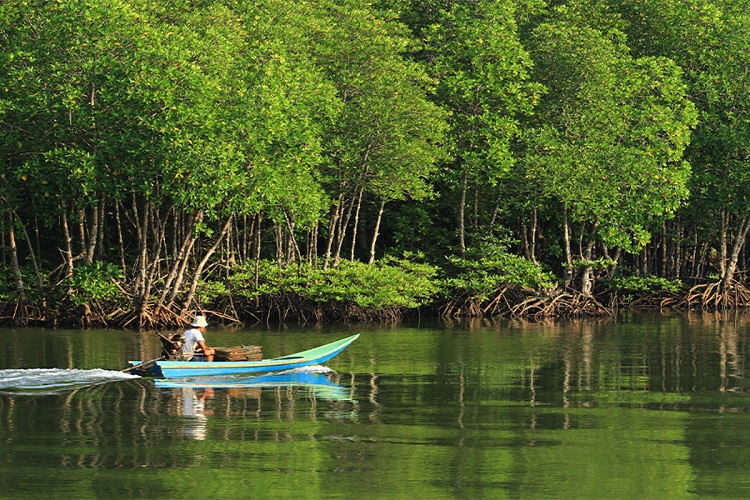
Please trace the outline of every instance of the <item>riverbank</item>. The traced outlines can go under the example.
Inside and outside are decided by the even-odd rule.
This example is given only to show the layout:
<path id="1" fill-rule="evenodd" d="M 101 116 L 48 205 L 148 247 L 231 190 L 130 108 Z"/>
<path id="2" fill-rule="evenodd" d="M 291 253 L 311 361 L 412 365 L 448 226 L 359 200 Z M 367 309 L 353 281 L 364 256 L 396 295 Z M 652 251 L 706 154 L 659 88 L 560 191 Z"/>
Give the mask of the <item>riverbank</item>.
<path id="1" fill-rule="evenodd" d="M 54 287 L 31 288 L 26 290 L 22 302 L 15 293 L 6 293 L 0 303 L 0 324 L 11 326 L 36 326 L 107 327 L 142 329 L 183 326 L 196 311 L 210 315 L 216 323 L 231 325 L 277 322 L 313 323 L 354 322 L 394 323 L 417 316 L 450 318 L 503 317 L 537 320 L 548 318 L 612 316 L 625 309 L 717 310 L 746 308 L 750 303 L 750 293 L 742 283 L 732 283 L 727 287 L 718 282 L 686 285 L 679 281 L 653 277 L 599 278 L 593 293 L 586 295 L 575 289 L 575 280 L 566 286 L 550 274 L 522 259 L 472 262 L 454 259 L 451 266 L 439 267 L 414 258 L 384 260 L 371 264 L 343 261 L 337 268 L 319 269 L 308 265 L 282 266 L 270 261 L 260 261 L 258 265 L 238 267 L 225 275 L 199 282 L 190 307 L 186 307 L 181 295 L 170 297 L 156 283 L 144 298 L 115 266 L 82 267 L 73 278 Z"/>

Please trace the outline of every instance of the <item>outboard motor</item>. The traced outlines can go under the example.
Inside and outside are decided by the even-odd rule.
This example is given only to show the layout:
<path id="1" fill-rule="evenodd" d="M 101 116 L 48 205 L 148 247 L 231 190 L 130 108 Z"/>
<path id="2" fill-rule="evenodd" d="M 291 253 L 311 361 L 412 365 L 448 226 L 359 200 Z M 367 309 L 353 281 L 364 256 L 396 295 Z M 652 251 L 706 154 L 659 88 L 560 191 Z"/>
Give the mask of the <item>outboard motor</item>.
<path id="1" fill-rule="evenodd" d="M 162 352 L 161 350 L 162 359 L 167 360 L 176 360 L 181 358 L 181 348 L 184 342 L 184 340 L 181 334 L 174 334 L 168 337 L 156 332 L 162 342 Z"/>

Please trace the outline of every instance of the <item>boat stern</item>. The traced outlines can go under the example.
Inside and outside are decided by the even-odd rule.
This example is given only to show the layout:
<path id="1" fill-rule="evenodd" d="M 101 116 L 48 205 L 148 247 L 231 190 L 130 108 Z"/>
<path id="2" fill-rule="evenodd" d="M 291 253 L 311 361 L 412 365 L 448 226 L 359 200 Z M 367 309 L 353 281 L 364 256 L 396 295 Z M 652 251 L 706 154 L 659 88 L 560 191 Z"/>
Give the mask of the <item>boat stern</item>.
<path id="1" fill-rule="evenodd" d="M 141 377 L 156 378 L 165 378 L 160 367 L 156 361 L 145 362 L 139 361 L 129 361 L 130 368 L 127 373 Z"/>

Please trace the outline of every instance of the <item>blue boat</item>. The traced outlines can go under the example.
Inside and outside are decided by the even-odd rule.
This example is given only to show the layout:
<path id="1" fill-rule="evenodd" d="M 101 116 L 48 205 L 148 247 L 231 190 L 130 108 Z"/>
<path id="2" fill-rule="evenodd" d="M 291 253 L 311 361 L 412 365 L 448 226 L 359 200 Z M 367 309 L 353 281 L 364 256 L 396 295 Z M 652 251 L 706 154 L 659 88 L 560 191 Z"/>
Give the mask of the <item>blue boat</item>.
<path id="1" fill-rule="evenodd" d="M 137 375 L 160 378 L 177 378 L 264 373 L 284 371 L 324 363 L 340 353 L 359 337 L 359 333 L 352 336 L 327 344 L 304 351 L 276 358 L 254 361 L 238 361 L 204 362 L 182 361 L 156 360 L 146 362 L 138 361 L 130 361 L 130 373 Z"/>

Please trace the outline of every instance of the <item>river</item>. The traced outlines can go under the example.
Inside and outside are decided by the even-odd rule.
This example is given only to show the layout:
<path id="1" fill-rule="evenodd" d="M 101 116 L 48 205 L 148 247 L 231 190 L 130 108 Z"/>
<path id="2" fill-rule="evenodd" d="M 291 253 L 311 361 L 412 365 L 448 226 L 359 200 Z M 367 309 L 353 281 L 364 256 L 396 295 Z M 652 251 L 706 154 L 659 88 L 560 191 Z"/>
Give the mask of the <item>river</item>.
<path id="1" fill-rule="evenodd" d="M 750 497 L 750 401 L 746 371 L 750 315 L 671 314 L 628 314 L 615 320 L 572 320 L 538 323 L 476 321 L 449 323 L 432 321 L 394 326 L 366 326 L 209 328 L 206 335 L 209 345 L 263 345 L 264 358 L 296 352 L 360 332 L 360 338 L 340 355 L 324 365 L 274 378 L 228 379 L 226 384 L 171 384 L 119 373 L 127 361 L 157 357 L 161 344 L 155 334 L 107 330 L 0 329 L 4 347 L 0 352 L 0 498 L 405 498 L 629 498 Z"/>

